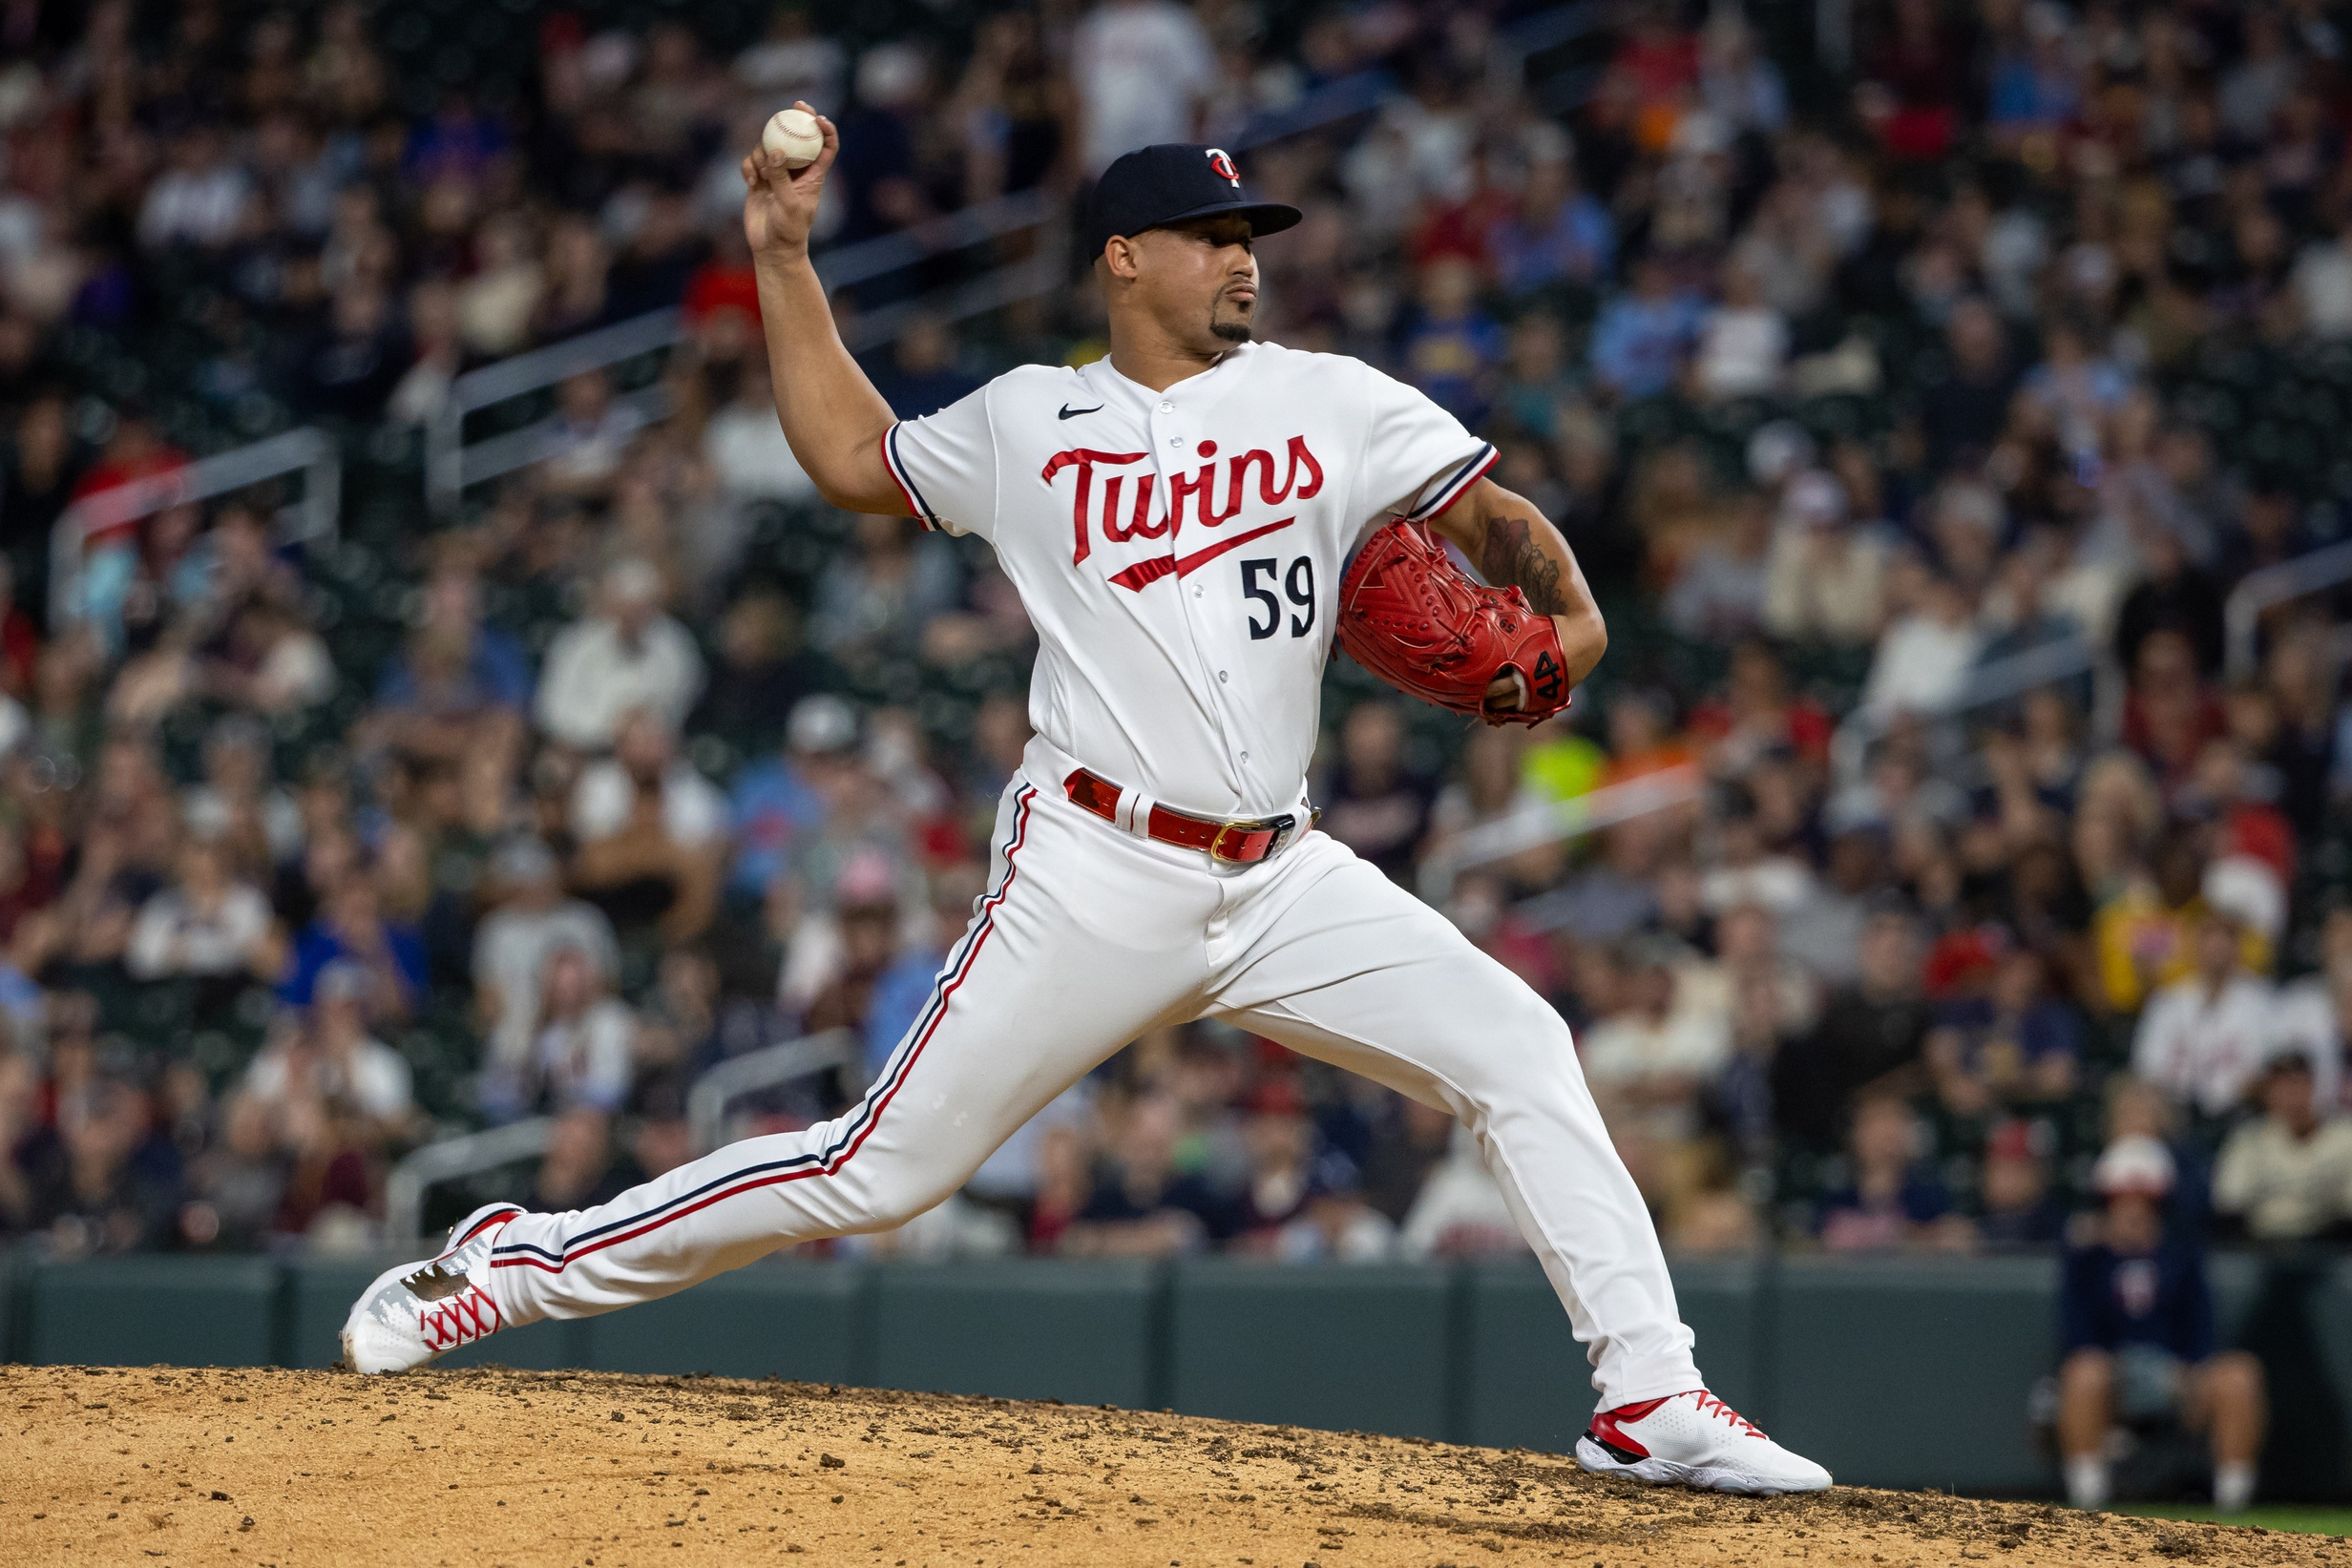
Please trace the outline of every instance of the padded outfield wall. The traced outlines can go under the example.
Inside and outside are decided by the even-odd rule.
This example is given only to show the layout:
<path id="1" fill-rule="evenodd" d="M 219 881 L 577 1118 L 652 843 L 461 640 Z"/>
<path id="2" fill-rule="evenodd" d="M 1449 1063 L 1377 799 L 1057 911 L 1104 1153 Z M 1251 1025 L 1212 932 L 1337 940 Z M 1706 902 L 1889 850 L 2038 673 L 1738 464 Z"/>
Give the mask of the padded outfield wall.
<path id="1" fill-rule="evenodd" d="M 1310 1268 L 1210 1258 L 1183 1263 L 1031 1261 L 934 1265 L 784 1263 L 755 1265 L 671 1298 L 599 1318 L 511 1329 L 451 1362 L 762 1377 L 1175 1410 L 1187 1413 L 1567 1452 L 1592 1405 L 1586 1365 L 1547 1285 L 1531 1262 Z M 2016 1495 L 2049 1493 L 2056 1476 L 2030 1438 L 2031 1390 L 2054 1368 L 2056 1267 L 2049 1259 L 1790 1259 L 1677 1265 L 1676 1286 L 1712 1388 L 1770 1431 L 1854 1483 Z M 55 1364 L 329 1365 L 344 1310 L 388 1259 L 320 1262 L 150 1257 L 53 1265 L 16 1255 L 0 1300 L 0 1342 L 14 1361 Z M 2324 1256 L 2295 1260 L 2216 1259 L 2213 1268 L 2225 1339 L 2256 1349 L 2269 1369 L 2279 1432 L 2266 1495 L 2352 1498 L 2345 1411 L 2352 1402 L 2352 1261 Z"/>

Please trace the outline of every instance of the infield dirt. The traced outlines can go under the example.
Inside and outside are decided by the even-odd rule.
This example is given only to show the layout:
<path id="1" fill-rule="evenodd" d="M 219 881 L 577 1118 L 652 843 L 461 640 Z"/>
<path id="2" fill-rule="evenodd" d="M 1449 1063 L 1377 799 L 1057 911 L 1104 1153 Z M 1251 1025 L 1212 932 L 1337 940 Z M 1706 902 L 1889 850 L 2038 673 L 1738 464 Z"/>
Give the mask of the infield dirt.
<path id="1" fill-rule="evenodd" d="M 951 1565 L 1102 1563 L 1177 1568 L 1344 1568 L 1560 1562 L 1615 1568 L 1747 1564 L 2023 1565 L 2352 1563 L 2352 1544 L 2315 1537 L 1849 1488 L 1803 1499 L 1732 1499 L 1597 1480 L 1562 1456 L 1121 1411 L 778 1383 L 474 1370 L 370 1381 L 334 1372 L 3 1367 L 0 1380 L 17 1434 L 0 1476 L 0 1563 L 297 1567 L 342 1564 L 649 1568 L 759 1562 Z"/>

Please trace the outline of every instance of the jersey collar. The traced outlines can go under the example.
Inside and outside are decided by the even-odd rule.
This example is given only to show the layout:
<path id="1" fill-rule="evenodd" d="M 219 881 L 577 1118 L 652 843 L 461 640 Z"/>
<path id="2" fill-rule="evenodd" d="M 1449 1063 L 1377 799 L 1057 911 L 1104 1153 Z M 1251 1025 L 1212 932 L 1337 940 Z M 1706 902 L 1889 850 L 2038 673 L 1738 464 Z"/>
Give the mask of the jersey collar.
<path id="1" fill-rule="evenodd" d="M 1205 412 L 1237 385 L 1259 346 L 1254 341 L 1238 345 L 1208 368 L 1171 384 L 1166 390 L 1156 391 L 1118 372 L 1107 354 L 1078 369 L 1088 387 L 1102 396 L 1115 397 L 1133 411 L 1147 412 L 1163 400 L 1178 400 L 1195 414 Z"/>

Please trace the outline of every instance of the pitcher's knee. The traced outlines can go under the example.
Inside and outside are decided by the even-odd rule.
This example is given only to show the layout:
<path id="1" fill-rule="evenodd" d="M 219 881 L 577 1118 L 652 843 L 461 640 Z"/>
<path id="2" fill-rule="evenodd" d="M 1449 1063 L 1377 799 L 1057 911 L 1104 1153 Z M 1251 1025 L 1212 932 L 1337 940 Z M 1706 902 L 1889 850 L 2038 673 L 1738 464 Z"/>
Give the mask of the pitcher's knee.
<path id="1" fill-rule="evenodd" d="M 1548 1003 L 1529 993 L 1526 996 L 1452 1022 L 1439 1073 L 1474 1106 L 1497 1109 L 1519 1105 L 1589 1100 L 1589 1095 L 1569 1028 Z"/>
<path id="2" fill-rule="evenodd" d="M 898 1161 L 870 1174 L 859 1194 L 860 1220 L 854 1228 L 865 1232 L 895 1229 L 936 1206 L 960 1186 L 959 1177 L 912 1168 Z"/>

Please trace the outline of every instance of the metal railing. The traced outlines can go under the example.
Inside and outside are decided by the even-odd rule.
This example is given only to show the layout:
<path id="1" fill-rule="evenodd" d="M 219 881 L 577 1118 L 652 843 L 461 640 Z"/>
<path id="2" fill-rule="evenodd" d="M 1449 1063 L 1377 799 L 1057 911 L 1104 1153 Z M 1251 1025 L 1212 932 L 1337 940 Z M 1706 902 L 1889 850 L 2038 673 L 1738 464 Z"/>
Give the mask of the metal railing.
<path id="1" fill-rule="evenodd" d="M 552 1141 L 556 1119 L 536 1116 L 498 1127 L 436 1141 L 412 1151 L 394 1165 L 386 1181 L 386 1242 L 406 1244 L 420 1239 L 426 1194 L 434 1186 L 546 1155 Z M 724 1140 L 726 1110 L 731 1103 L 748 1094 L 828 1070 L 854 1065 L 861 1056 L 861 1042 L 853 1032 L 841 1028 L 736 1056 L 705 1072 L 693 1082 L 687 1097 L 687 1116 L 697 1154 L 707 1153 Z"/>
<path id="2" fill-rule="evenodd" d="M 1856 709 L 1840 724 L 1832 740 L 1831 762 L 1838 778 L 1850 782 L 1860 777 L 1870 745 L 1886 734 L 1900 718 L 1909 715 L 1930 720 L 1947 720 L 1988 706 L 2009 701 L 2044 686 L 2101 674 L 2102 662 L 2097 646 L 2077 634 L 1976 667 L 1959 690 L 1943 701 L 1929 707 L 1892 710 L 1866 706 Z"/>
<path id="3" fill-rule="evenodd" d="M 426 430 L 424 467 L 429 508 L 437 515 L 448 515 L 469 487 L 523 467 L 543 454 L 552 418 L 468 447 L 464 438 L 464 421 L 479 410 L 550 387 L 574 376 L 601 369 L 672 346 L 684 337 L 683 312 L 671 306 L 480 367 L 455 379 L 445 404 Z M 662 398 L 645 399 L 644 392 L 667 393 L 659 384 L 622 398 L 643 416 L 656 417 Z"/>
<path id="4" fill-rule="evenodd" d="M 1424 901 L 1442 907 L 1462 871 L 1590 834 L 1641 816 L 1680 807 L 1701 799 L 1707 784 L 1699 767 L 1685 763 L 1564 801 L 1530 805 L 1468 830 L 1425 862 L 1417 886 Z M 1952 699 L 1921 716 L 1942 720 L 2015 699 L 2041 687 L 2105 672 L 2097 648 L 2085 638 L 2069 637 L 1981 666 Z M 1832 762 L 1840 778 L 1858 778 L 1869 745 L 1887 731 L 1897 715 L 1865 707 L 1850 714 L 1832 740 Z"/>
<path id="5" fill-rule="evenodd" d="M 1027 230 L 1042 230 L 1043 240 L 1033 254 L 932 293 L 880 306 L 852 320 L 844 340 L 854 353 L 891 342 L 918 312 L 958 322 L 1053 292 L 1067 282 L 1067 204 L 1058 193 L 1037 187 L 820 255 L 815 267 L 829 290 L 854 286 L 957 250 L 971 248 Z M 686 336 L 683 315 L 675 308 L 661 310 L 483 367 L 456 379 L 447 404 L 425 432 L 427 506 L 438 517 L 452 513 L 466 490 L 546 457 L 552 418 L 469 446 L 463 434 L 467 417 L 496 404 L 543 390 L 570 377 L 673 347 Z M 1385 72 L 1366 71 L 1324 84 L 1289 108 L 1253 117 L 1228 139 L 1231 151 L 1248 151 L 1376 112 L 1392 98 L 1396 83 Z M 1529 59 L 1599 27 L 1602 13 L 1595 0 L 1581 0 L 1524 19 L 1497 36 L 1496 56 L 1523 79 Z M 658 384 L 626 395 L 623 404 L 647 422 L 667 416 L 669 392 Z M 1588 88 L 1588 72 L 1567 73 L 1580 87 L 1561 103 L 1557 80 L 1543 88 L 1544 106 L 1558 112 Z"/>
<path id="6" fill-rule="evenodd" d="M 51 612 L 53 622 L 66 625 L 81 617 L 84 562 L 88 539 L 178 506 L 206 500 L 296 472 L 304 475 L 304 499 L 282 510 L 275 520 L 277 536 L 284 543 L 333 538 L 339 527 L 343 455 L 336 440 L 322 429 L 306 427 L 96 492 L 67 508 L 53 525 L 51 543 Z"/>
<path id="7" fill-rule="evenodd" d="M 697 1078 L 689 1090 L 685 1110 L 696 1153 L 707 1153 L 727 1141 L 726 1115 L 729 1104 L 746 1095 L 824 1071 L 854 1065 L 862 1056 L 862 1043 L 856 1034 L 845 1027 L 750 1052 L 715 1066 Z"/>
<path id="8" fill-rule="evenodd" d="M 554 417 L 470 445 L 464 436 L 466 419 L 488 408 L 543 390 L 570 378 L 674 347 L 684 340 L 688 326 L 681 309 L 666 307 L 481 367 L 454 380 L 450 397 L 426 432 L 425 474 L 429 508 L 438 516 L 452 512 L 466 490 L 544 458 Z M 1018 193 L 818 256 L 815 268 L 829 290 L 847 287 L 1052 220 L 1061 210 L 1059 200 L 1043 189 Z M 894 335 L 916 306 L 913 303 L 863 318 L 852 330 L 851 351 L 862 351 Z M 1007 303 L 969 284 L 923 305 L 958 320 Z M 620 401 L 648 424 L 670 413 L 668 389 L 659 383 L 624 395 Z M 1051 282 L 1021 276 L 1022 298 L 1059 282 L 1060 258 L 1055 255 Z M 1042 258 L 999 271 L 1041 270 Z"/>
<path id="9" fill-rule="evenodd" d="M 542 1116 L 430 1144 L 410 1153 L 392 1167 L 386 1183 L 386 1242 L 404 1244 L 416 1242 L 421 1234 L 425 1193 L 432 1186 L 546 1154 L 556 1122 Z"/>
<path id="10" fill-rule="evenodd" d="M 2244 679 L 2254 674 L 2258 654 L 2258 635 L 2260 617 L 2275 606 L 2352 581 L 2352 540 L 2313 551 L 2289 560 L 2249 573 L 2230 595 L 2224 606 L 2228 672 L 2233 679 Z"/>
<path id="11" fill-rule="evenodd" d="M 1696 765 L 1681 764 L 1567 799 L 1532 804 L 1466 830 L 1425 862 L 1418 881 L 1421 899 L 1441 908 L 1451 896 L 1456 882 L 1462 871 L 1593 833 L 1631 819 L 1682 806 L 1700 799 L 1707 785 L 1703 775 Z"/>
<path id="12" fill-rule="evenodd" d="M 1593 94 L 1605 69 L 1594 63 L 1544 73 L 1540 78 L 1530 75 L 1529 68 L 1535 57 L 1586 36 L 1605 25 L 1606 15 L 1598 0 L 1581 0 L 1523 19 L 1497 34 L 1491 52 L 1488 78 L 1512 88 L 1523 86 L 1542 112 L 1558 115 L 1579 108 Z"/>

